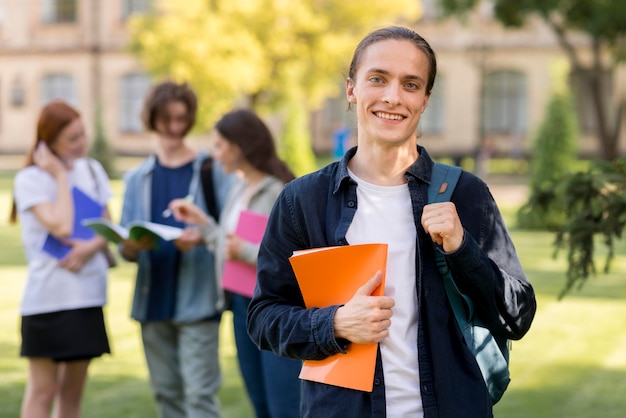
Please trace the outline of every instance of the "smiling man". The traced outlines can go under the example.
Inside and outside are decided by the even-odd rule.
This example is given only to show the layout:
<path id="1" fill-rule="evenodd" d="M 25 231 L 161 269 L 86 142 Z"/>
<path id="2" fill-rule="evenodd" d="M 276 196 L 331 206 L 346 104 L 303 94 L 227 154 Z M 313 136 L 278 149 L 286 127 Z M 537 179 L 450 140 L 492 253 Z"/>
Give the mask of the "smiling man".
<path id="1" fill-rule="evenodd" d="M 259 347 L 294 359 L 320 360 L 345 351 L 351 343 L 379 344 L 372 392 L 363 392 L 310 381 L 302 381 L 301 417 L 404 417 L 492 417 L 492 403 L 476 361 L 464 343 L 436 265 L 433 240 L 444 255 L 458 287 L 473 300 L 477 314 L 492 332 L 510 339 L 520 339 L 530 327 L 536 308 L 534 292 L 522 269 L 500 213 L 485 183 L 471 173 L 463 172 L 450 202 L 426 204 L 433 163 L 425 149 L 417 144 L 416 128 L 430 96 L 436 73 L 436 58 L 429 44 L 413 30 L 391 26 L 368 34 L 357 46 L 346 83 L 347 100 L 357 111 L 358 146 L 348 151 L 342 160 L 288 183 L 274 206 L 258 256 L 257 287 L 248 314 L 248 332 Z M 365 243 L 387 243 L 389 249 L 383 297 L 371 294 L 381 283 L 382 275 L 379 271 L 343 305 L 307 309 L 288 259 L 294 251 L 309 248 Z"/>

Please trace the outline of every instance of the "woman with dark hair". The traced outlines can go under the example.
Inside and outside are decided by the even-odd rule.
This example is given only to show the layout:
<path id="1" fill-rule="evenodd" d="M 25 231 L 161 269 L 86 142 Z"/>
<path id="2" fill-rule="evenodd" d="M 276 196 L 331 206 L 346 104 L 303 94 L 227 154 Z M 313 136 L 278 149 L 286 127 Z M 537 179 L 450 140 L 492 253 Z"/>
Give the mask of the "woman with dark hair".
<path id="1" fill-rule="evenodd" d="M 40 113 L 34 145 L 27 154 L 25 167 L 18 172 L 14 181 L 14 198 L 11 221 L 16 222 L 19 215 L 22 227 L 22 238 L 28 264 L 28 275 L 21 305 L 21 356 L 29 358 L 29 375 L 22 406 L 22 416 L 32 418 L 49 417 L 54 404 L 55 416 L 72 418 L 80 416 L 81 399 L 90 360 L 110 351 L 102 309 L 106 302 L 107 273 L 108 265 L 102 250 L 107 246 L 104 238 L 97 236 L 87 239 L 72 239 L 76 217 L 74 199 L 81 193 L 93 201 L 98 216 L 109 218 L 106 204 L 111 195 L 108 178 L 103 168 L 97 161 L 85 158 L 88 145 L 82 121 L 78 112 L 64 102 L 54 101 L 45 106 Z M 66 245 L 66 254 L 54 256 L 44 249 L 44 244 L 51 236 Z"/>
<path id="2" fill-rule="evenodd" d="M 217 122 L 214 132 L 214 158 L 220 162 L 227 173 L 236 172 L 241 180 L 232 187 L 220 217 L 219 225 L 195 205 L 180 199 L 172 201 L 169 206 L 178 220 L 199 225 L 205 243 L 215 249 L 218 277 L 222 277 L 225 260 L 238 260 L 255 266 L 259 245 L 246 240 L 234 234 L 241 211 L 247 210 L 268 215 L 276 198 L 282 190 L 285 184 L 294 179 L 293 173 L 277 155 L 272 135 L 265 123 L 252 111 L 245 109 L 237 109 L 225 115 Z M 246 329 L 247 309 L 251 299 L 245 294 L 229 293 L 230 308 L 233 312 L 234 332 L 240 369 L 257 417 L 299 417 L 299 374 L 301 362 L 276 356 L 272 353 L 260 351 L 249 338 Z"/>

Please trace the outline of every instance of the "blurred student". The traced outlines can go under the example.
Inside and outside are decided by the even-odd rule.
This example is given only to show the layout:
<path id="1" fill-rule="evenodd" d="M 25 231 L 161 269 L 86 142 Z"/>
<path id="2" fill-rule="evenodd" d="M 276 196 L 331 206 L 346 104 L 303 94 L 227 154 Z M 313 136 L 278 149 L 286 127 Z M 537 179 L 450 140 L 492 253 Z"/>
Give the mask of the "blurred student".
<path id="1" fill-rule="evenodd" d="M 286 183 L 294 179 L 293 173 L 277 155 L 272 134 L 265 124 L 252 110 L 238 109 L 226 114 L 217 122 L 214 132 L 214 155 L 227 173 L 238 173 L 239 180 L 229 193 L 218 225 L 197 206 L 179 199 L 171 202 L 170 207 L 178 220 L 200 226 L 204 240 L 216 252 L 218 273 L 221 278 L 226 260 L 237 260 L 256 266 L 259 244 L 250 242 L 234 234 L 241 211 L 246 210 L 268 215 L 276 199 Z M 298 376 L 302 362 L 279 357 L 269 352 L 260 351 L 249 338 L 246 329 L 246 319 L 250 296 L 228 292 L 229 308 L 233 311 L 234 332 L 239 364 L 248 393 L 258 418 L 278 418 L 299 417 L 299 393 L 300 383 Z"/>
<path id="2" fill-rule="evenodd" d="M 217 393 L 221 383 L 221 375 L 218 359 L 219 328 L 222 309 L 222 300 L 215 275 L 214 256 L 207 249 L 197 228 L 188 228 L 165 211 L 170 201 L 188 196 L 203 211 L 207 210 L 200 169 L 208 156 L 187 145 L 186 137 L 196 121 L 197 97 L 187 85 L 167 81 L 154 86 L 145 99 L 143 117 L 146 128 L 156 134 L 156 151 L 126 175 L 121 224 L 125 227 L 130 221 L 141 220 L 185 228 L 183 235 L 174 241 L 148 242 L 123 241 L 119 251 L 126 260 L 138 262 L 138 267 L 131 316 L 141 324 L 141 333 L 151 384 L 159 415 L 163 418 L 210 418 L 221 416 Z M 212 168 L 212 188 L 220 208 L 231 182 L 215 163 Z"/>
<path id="3" fill-rule="evenodd" d="M 25 166 L 16 174 L 14 182 L 14 198 L 11 221 L 16 222 L 19 216 L 22 229 L 22 240 L 28 264 L 28 274 L 21 305 L 21 356 L 28 358 L 28 378 L 21 413 L 24 418 L 48 418 L 54 408 L 55 417 L 73 418 L 81 416 L 81 400 L 91 359 L 110 352 L 102 308 L 106 302 L 107 275 L 108 265 L 103 252 L 107 242 L 99 236 L 84 240 L 70 238 L 74 229 L 75 209 L 72 188 L 78 189 L 104 209 L 97 216 L 109 217 L 106 205 L 111 195 L 108 177 L 98 161 L 86 158 L 88 143 L 81 117 L 77 111 L 62 101 L 54 101 L 45 106 L 40 112 L 34 145 L 27 154 Z M 69 252 L 60 259 L 43 250 L 43 244 L 50 235 L 70 246 Z"/>

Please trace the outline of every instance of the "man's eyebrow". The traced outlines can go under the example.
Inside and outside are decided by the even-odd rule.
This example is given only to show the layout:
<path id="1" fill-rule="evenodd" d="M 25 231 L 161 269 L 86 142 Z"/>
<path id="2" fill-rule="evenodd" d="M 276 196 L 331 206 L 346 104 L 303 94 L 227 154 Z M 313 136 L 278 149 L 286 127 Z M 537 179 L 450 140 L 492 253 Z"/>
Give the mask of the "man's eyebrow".
<path id="1" fill-rule="evenodd" d="M 376 68 L 372 68 L 367 71 L 369 73 L 378 73 L 387 75 L 391 73 L 387 70 Z"/>
<path id="2" fill-rule="evenodd" d="M 372 68 L 366 71 L 369 73 L 374 73 L 386 75 L 388 75 L 391 73 L 387 70 L 378 68 Z M 417 75 L 412 75 L 411 74 L 401 77 L 406 80 L 417 80 L 421 82 L 425 82 L 423 78 Z"/>

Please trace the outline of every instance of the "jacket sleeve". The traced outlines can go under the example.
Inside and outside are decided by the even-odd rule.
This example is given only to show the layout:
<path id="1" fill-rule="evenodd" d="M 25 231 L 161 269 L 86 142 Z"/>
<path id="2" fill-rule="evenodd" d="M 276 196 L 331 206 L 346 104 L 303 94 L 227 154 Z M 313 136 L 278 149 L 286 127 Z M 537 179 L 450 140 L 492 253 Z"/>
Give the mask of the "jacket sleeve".
<path id="1" fill-rule="evenodd" d="M 452 197 L 465 229 L 464 240 L 459 250 L 445 256 L 459 290 L 471 298 L 474 303 L 475 312 L 494 333 L 515 340 L 522 338 L 530 328 L 536 309 L 536 303 L 534 291 L 522 267 L 506 226 L 495 201 L 486 184 L 471 174 L 464 173 Z M 473 218 L 472 222 L 465 221 Z M 465 225 L 472 225 L 470 229 Z"/>
<path id="2" fill-rule="evenodd" d="M 260 247 L 257 268 L 257 286 L 248 311 L 248 331 L 251 338 L 260 349 L 270 350 L 279 355 L 296 359 L 323 359 L 329 356 L 343 351 L 334 336 L 333 319 L 338 306 L 306 309 L 303 299 L 289 260 L 294 250 L 309 248 L 302 229 L 304 224 L 301 212 L 294 203 L 291 182 L 285 188 L 278 198 L 269 218 L 267 229 Z"/>

